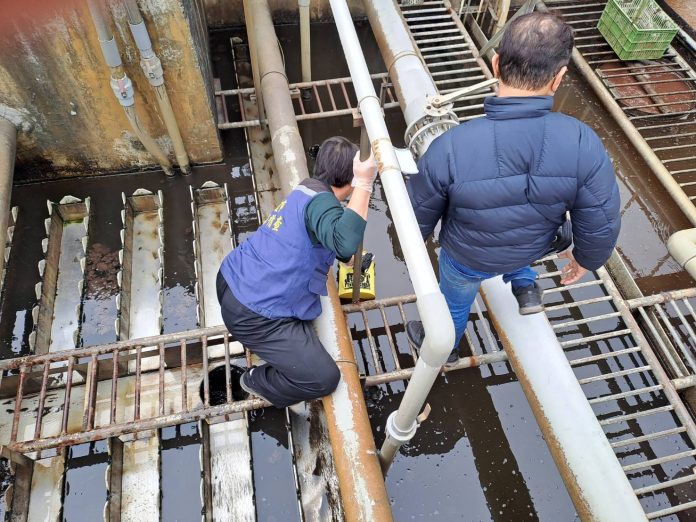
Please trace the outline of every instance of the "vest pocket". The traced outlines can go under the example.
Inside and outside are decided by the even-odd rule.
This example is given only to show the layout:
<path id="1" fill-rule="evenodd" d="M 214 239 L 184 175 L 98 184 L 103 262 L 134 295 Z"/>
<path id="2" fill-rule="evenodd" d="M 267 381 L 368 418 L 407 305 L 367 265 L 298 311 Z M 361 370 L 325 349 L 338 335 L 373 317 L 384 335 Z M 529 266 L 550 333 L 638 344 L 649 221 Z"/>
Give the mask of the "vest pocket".
<path id="1" fill-rule="evenodd" d="M 326 287 L 327 278 L 327 274 L 318 269 L 315 268 L 312 273 L 309 280 L 308 285 L 308 289 L 311 293 L 324 296 L 329 294 Z"/>

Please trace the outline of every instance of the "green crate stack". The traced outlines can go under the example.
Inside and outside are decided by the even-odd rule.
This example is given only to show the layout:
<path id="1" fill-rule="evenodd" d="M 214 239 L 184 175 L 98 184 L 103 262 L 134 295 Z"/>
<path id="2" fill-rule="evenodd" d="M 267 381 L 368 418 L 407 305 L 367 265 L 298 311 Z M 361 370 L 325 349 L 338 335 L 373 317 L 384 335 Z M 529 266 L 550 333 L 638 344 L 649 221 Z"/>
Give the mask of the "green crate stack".
<path id="1" fill-rule="evenodd" d="M 598 29 L 620 59 L 624 61 L 657 59 L 661 58 L 678 31 L 678 27 L 672 20 L 660 7 L 655 0 L 609 0 L 599 20 Z"/>

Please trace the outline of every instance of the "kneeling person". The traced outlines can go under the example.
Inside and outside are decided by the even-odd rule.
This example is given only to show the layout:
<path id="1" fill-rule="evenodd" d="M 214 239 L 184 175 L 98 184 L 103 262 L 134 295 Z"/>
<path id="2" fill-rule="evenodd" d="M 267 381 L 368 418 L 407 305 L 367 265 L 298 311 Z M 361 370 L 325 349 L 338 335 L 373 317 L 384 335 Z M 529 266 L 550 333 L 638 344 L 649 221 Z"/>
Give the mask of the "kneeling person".
<path id="1" fill-rule="evenodd" d="M 364 162 L 359 161 L 357 147 L 345 138 L 335 137 L 326 140 L 319 149 L 312 178 L 303 180 L 273 212 L 252 236 L 229 254 L 223 261 L 217 277 L 217 292 L 225 324 L 234 338 L 264 360 L 265 364 L 246 371 L 240 378 L 241 387 L 280 408 L 331 394 L 338 384 L 340 375 L 337 365 L 321 344 L 311 323 L 321 312 L 320 295 L 327 295 L 327 274 L 335 258 L 347 262 L 356 250 L 365 230 L 369 199 L 377 172 L 372 157 Z M 350 196 L 346 209 L 339 203 Z"/>

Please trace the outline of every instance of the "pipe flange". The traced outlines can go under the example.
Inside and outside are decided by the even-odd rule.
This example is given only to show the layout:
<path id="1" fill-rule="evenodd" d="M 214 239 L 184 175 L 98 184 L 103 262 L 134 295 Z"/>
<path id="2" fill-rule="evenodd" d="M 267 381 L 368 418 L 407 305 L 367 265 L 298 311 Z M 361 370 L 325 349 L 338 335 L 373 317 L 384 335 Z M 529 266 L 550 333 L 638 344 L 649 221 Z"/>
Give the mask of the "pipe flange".
<path id="1" fill-rule="evenodd" d="M 426 115 L 412 123 L 406 130 L 404 139 L 412 153 L 417 158 L 421 157 L 423 147 L 426 137 L 430 136 L 435 137 L 453 127 L 460 125 L 457 117 L 452 111 L 447 111 L 441 116 L 436 116 Z"/>

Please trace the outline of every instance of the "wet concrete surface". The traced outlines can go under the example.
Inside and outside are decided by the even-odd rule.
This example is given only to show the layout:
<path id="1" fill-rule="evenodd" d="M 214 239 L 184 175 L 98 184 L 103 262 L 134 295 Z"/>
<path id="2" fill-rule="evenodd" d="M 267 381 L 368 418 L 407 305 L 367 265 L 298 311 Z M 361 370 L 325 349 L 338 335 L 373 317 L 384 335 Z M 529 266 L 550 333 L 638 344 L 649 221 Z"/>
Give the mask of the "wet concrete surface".
<path id="1" fill-rule="evenodd" d="M 518 382 L 507 363 L 487 367 L 461 371 L 438 378 L 430 398 L 434 410 L 413 441 L 402 449 L 386 480 L 396 520 L 505 520 L 574 521 L 573 507 Z M 32 327 L 31 316 L 44 221 L 47 214 L 45 199 L 56 201 L 66 194 L 92 197 L 86 282 L 80 343 L 84 345 L 115 341 L 116 291 L 115 271 L 118 262 L 121 192 L 131 193 L 138 188 L 164 191 L 165 225 L 165 259 L 164 328 L 167 332 L 196 327 L 193 275 L 192 234 L 188 187 L 210 180 L 229 183 L 236 238 L 241 241 L 256 227 L 256 210 L 247 162 L 244 131 L 223 132 L 226 148 L 226 164 L 196 168 L 192 176 L 167 179 L 160 171 L 15 186 L 12 202 L 20 208 L 0 318 L 0 353 L 4 358 L 28 353 L 27 337 Z M 557 96 L 560 108 L 585 120 L 602 135 L 614 159 L 622 191 L 624 223 L 619 247 L 645 292 L 691 285 L 665 254 L 664 242 L 671 232 L 687 224 L 629 146 L 618 128 L 602 113 L 595 98 L 572 76 Z M 270 409 L 250 416 L 258 520 L 298 520 L 297 493 L 292 475 L 284 413 Z M 413 293 L 388 206 L 378 181 L 372 200 L 365 242 L 366 249 L 376 254 L 378 298 Z M 176 476 L 193 489 L 199 472 L 193 453 L 199 443 L 186 427 L 167 435 L 171 453 L 164 483 L 163 513 L 200 513 L 200 504 L 179 498 Z M 318 78 L 348 76 L 344 61 L 336 58 L 339 47 L 334 25 L 313 25 L 314 71 Z M 397 407 L 405 386 L 399 382 L 368 390 L 368 406 L 377 443 L 381 443 L 386 416 Z M 358 142 L 359 134 L 349 117 L 299 124 L 306 148 L 338 133 Z M 235 87 L 228 38 L 238 32 L 212 32 L 213 67 L 222 78 L 222 88 Z M 296 48 L 297 26 L 278 27 L 291 82 L 299 80 L 299 55 L 286 50 Z M 361 368 L 371 374 L 374 370 L 362 327 L 353 318 L 349 324 L 358 349 Z M 358 28 L 373 73 L 385 71 L 366 25 Z M 398 110 L 386 113 L 394 144 L 402 146 L 404 124 Z M 388 312 L 405 368 L 410 364 L 403 330 L 392 311 Z M 395 367 L 387 356 L 380 362 L 387 371 Z M 436 243 L 429 241 L 429 253 L 436 262 Z M 407 317 L 415 317 L 414 305 L 406 306 Z M 635 384 L 617 383 L 618 391 Z M 386 340 L 377 338 L 380 348 L 387 348 Z M 677 466 L 664 473 L 681 473 Z M 576 299 L 586 295 L 581 291 L 572 294 Z M 81 493 L 73 486 L 72 495 Z"/>

